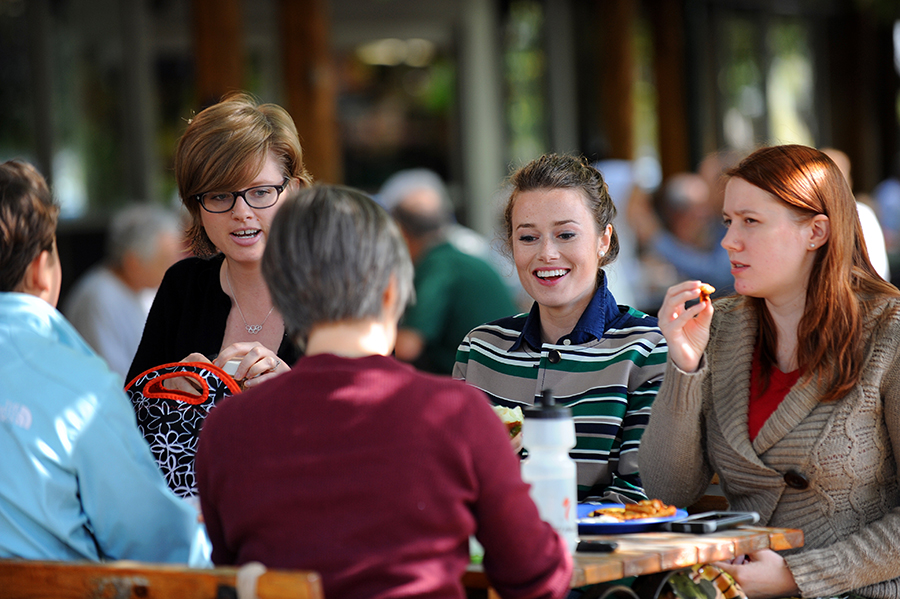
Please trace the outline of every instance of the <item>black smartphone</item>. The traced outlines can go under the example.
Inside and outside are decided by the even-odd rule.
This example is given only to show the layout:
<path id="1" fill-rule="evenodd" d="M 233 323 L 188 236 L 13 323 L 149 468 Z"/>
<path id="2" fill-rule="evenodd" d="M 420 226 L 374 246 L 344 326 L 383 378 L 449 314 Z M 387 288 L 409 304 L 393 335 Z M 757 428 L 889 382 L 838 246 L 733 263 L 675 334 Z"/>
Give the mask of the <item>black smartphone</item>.
<path id="1" fill-rule="evenodd" d="M 668 531 L 702 534 L 733 528 L 740 525 L 758 523 L 760 516 L 755 512 L 736 512 L 715 511 L 697 514 L 680 519 L 664 523 L 661 528 Z"/>
<path id="2" fill-rule="evenodd" d="M 618 547 L 618 543 L 614 541 L 593 541 L 579 540 L 579 541 L 576 547 L 576 552 L 585 553 L 604 553 L 613 552 Z"/>

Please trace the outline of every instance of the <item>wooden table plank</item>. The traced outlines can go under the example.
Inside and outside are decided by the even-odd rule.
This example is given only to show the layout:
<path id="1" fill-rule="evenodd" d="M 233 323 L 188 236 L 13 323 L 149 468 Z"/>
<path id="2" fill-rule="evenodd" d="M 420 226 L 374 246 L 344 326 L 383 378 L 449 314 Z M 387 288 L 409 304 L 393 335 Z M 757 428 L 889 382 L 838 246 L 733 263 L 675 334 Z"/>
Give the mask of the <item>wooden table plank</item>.
<path id="1" fill-rule="evenodd" d="M 214 599 L 221 596 L 221 588 L 235 589 L 239 568 L 189 568 L 177 565 L 123 561 L 99 563 L 91 562 L 57 562 L 32 560 L 0 559 L 0 596 L 19 597 L 34 599 L 80 599 L 86 597 L 142 597 L 146 599 L 167 599 L 173 597 L 189 597 L 197 599 Z M 256 581 L 256 595 L 261 599 L 323 599 L 321 578 L 315 572 L 275 570 L 266 570 Z"/>
<path id="2" fill-rule="evenodd" d="M 775 550 L 803 547 L 803 534 L 801 530 L 792 529 L 757 527 L 739 527 L 739 528 L 702 535 L 664 532 L 650 532 L 619 535 L 583 535 L 584 540 L 605 540 L 618 542 L 618 547 L 613 553 L 575 553 L 571 587 L 576 587 L 612 581 L 627 577 L 653 574 L 720 560 L 725 560 L 753 551 L 769 547 Z M 489 586 L 479 566 L 473 566 L 464 578 L 464 584 L 473 588 L 485 588 Z"/>
<path id="3" fill-rule="evenodd" d="M 623 571 L 623 560 L 594 559 L 586 556 L 580 562 L 580 567 L 573 569 L 573 579 L 571 584 L 572 588 L 575 588 L 589 584 L 588 580 L 617 580 L 631 575 Z"/>

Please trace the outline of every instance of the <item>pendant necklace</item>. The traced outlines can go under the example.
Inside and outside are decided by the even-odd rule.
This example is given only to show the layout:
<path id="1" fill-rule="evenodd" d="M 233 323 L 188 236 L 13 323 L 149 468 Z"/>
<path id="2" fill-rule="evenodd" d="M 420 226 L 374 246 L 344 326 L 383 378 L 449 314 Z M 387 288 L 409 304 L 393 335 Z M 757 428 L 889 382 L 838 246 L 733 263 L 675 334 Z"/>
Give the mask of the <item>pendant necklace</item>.
<path id="1" fill-rule="evenodd" d="M 243 321 L 246 329 L 249 334 L 255 335 L 261 332 L 262 328 L 274 309 L 274 304 L 261 324 L 253 325 L 248 324 L 237 299 L 229 275 L 229 270 L 226 266 L 226 278 L 236 306 Z"/>

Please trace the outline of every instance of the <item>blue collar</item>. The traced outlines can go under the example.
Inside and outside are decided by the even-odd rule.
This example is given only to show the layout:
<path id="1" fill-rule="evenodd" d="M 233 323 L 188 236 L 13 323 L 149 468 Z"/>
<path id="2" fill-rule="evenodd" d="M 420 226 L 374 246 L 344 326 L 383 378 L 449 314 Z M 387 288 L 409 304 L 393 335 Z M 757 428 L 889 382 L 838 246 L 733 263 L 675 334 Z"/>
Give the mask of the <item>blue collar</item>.
<path id="1" fill-rule="evenodd" d="M 561 344 L 564 339 L 569 339 L 572 344 L 580 345 L 595 340 L 601 339 L 609 326 L 615 319 L 621 316 L 620 310 L 612 294 L 607 288 L 604 276 L 591 300 L 571 332 L 558 340 L 556 344 Z M 510 350 L 514 351 L 519 349 L 524 341 L 532 348 L 538 350 L 542 348 L 539 307 L 535 301 L 526 319 L 522 332 Z"/>

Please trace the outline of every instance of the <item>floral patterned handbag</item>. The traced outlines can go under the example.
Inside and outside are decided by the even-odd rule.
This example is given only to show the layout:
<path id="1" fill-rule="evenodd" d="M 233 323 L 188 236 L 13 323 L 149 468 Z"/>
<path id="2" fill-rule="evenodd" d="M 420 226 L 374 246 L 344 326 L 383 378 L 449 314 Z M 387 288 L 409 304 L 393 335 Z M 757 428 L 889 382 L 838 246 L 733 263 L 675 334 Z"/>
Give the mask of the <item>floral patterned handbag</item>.
<path id="1" fill-rule="evenodd" d="M 240 387 L 234 379 L 220 368 L 211 363 L 191 362 L 179 362 L 166 364 L 152 368 L 135 377 L 125 388 L 136 414 L 138 427 L 147 441 L 170 488 L 180 497 L 192 497 L 197 494 L 194 473 L 194 457 L 202 424 L 209 411 L 223 398 L 240 392 Z M 177 377 L 185 378 L 198 390 L 196 394 L 164 387 L 163 381 Z"/>

